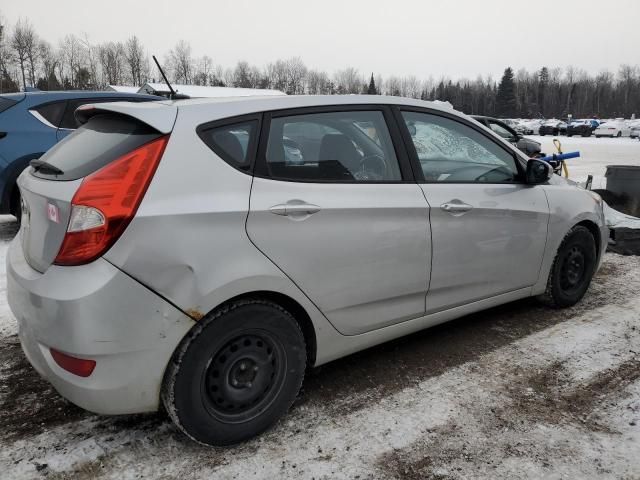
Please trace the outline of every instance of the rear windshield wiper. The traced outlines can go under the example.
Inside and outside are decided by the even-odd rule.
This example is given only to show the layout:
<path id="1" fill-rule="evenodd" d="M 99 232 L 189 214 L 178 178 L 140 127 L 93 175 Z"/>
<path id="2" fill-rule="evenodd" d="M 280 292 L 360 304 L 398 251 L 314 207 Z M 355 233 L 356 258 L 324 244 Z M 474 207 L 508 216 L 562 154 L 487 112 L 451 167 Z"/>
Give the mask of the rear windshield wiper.
<path id="1" fill-rule="evenodd" d="M 63 175 L 64 173 L 62 170 L 54 166 L 43 160 L 35 159 L 30 162 L 30 166 L 34 168 L 34 170 L 42 173 L 46 173 L 56 175 Z"/>

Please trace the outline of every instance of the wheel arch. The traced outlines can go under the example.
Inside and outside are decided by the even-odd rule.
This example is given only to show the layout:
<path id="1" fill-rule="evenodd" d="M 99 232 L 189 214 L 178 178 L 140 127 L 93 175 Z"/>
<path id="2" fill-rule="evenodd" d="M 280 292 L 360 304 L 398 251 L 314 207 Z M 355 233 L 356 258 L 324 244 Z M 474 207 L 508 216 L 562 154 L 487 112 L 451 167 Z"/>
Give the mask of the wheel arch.
<path id="1" fill-rule="evenodd" d="M 3 179 L 2 186 L 2 191 L 0 194 L 0 213 L 9 213 L 13 214 L 14 208 L 18 208 L 20 206 L 15 204 L 16 194 L 18 193 L 17 180 L 19 176 L 29 165 L 30 161 L 38 158 L 43 155 L 44 152 L 36 152 L 18 158 L 8 164 L 2 174 Z"/>
<path id="2" fill-rule="evenodd" d="M 295 299 L 283 293 L 269 290 L 257 290 L 236 295 L 221 303 L 212 309 L 207 316 L 228 305 L 242 300 L 253 299 L 267 300 L 276 304 L 288 311 L 294 318 L 298 324 L 303 334 L 307 351 L 307 365 L 311 366 L 315 364 L 317 351 L 317 337 L 315 328 L 310 316 L 304 307 Z"/>
<path id="3" fill-rule="evenodd" d="M 572 229 L 578 226 L 582 226 L 588 229 L 593 236 L 595 241 L 597 258 L 599 259 L 601 255 L 601 241 L 602 243 L 601 233 L 599 228 L 593 221 L 589 220 L 583 220 L 572 227 Z"/>

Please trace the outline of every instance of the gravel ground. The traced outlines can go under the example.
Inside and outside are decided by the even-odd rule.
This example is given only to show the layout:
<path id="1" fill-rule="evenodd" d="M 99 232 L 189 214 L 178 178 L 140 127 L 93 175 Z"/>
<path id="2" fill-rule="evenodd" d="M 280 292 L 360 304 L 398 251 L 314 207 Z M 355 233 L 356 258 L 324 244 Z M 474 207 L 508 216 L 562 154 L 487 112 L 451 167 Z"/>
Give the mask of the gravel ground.
<path id="1" fill-rule="evenodd" d="M 289 415 L 266 434 L 240 446 L 226 449 L 206 448 L 190 442 L 173 427 L 164 414 L 106 417 L 89 414 L 63 400 L 27 363 L 17 341 L 15 322 L 5 302 L 5 275 L 0 276 L 0 478 L 94 479 L 173 478 L 327 478 L 470 479 L 565 478 L 640 479 L 640 258 L 606 254 L 603 266 L 582 303 L 561 312 L 542 307 L 532 300 L 521 301 L 466 317 L 360 353 L 309 372 L 302 393 Z M 578 173 L 589 169 L 601 176 L 607 163 L 632 162 L 640 150 L 640 141 L 593 139 L 565 139 L 567 152 L 572 141 L 584 154 Z M 0 261 L 4 262 L 7 244 L 17 229 L 9 217 L 0 217 Z M 600 143 L 616 156 L 613 162 L 602 156 Z"/>

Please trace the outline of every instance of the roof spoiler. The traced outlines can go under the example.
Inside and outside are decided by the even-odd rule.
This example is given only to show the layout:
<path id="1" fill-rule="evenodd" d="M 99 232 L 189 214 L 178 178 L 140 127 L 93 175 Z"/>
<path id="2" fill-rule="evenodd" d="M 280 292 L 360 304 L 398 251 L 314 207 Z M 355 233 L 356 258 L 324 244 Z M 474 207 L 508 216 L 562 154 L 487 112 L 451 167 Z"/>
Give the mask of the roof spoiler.
<path id="1" fill-rule="evenodd" d="M 177 107 L 157 102 L 107 102 L 109 103 L 86 104 L 77 108 L 75 112 L 75 118 L 82 124 L 86 123 L 93 116 L 103 113 L 116 113 L 128 116 L 138 120 L 148 125 L 163 134 L 167 134 L 172 131 L 177 115 Z"/>

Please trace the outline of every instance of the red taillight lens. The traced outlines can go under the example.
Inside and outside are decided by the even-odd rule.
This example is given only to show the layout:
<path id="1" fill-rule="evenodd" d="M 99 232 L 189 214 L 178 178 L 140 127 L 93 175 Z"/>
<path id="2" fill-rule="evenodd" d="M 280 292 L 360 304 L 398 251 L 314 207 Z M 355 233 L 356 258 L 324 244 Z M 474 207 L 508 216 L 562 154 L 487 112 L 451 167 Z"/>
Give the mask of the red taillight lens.
<path id="1" fill-rule="evenodd" d="M 60 367 L 69 372 L 82 377 L 87 377 L 91 375 L 96 365 L 95 360 L 82 359 L 71 356 L 54 349 L 50 347 L 50 352 L 54 360 Z"/>
<path id="2" fill-rule="evenodd" d="M 58 265 L 79 265 L 91 262 L 106 252 L 122 233 L 133 217 L 146 191 L 165 149 L 169 136 L 163 136 L 126 154 L 84 179 L 73 198 L 71 216 L 65 237 L 54 263 Z"/>

